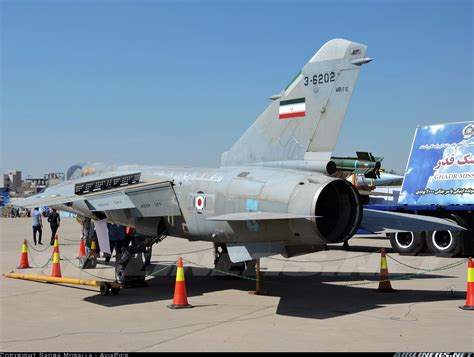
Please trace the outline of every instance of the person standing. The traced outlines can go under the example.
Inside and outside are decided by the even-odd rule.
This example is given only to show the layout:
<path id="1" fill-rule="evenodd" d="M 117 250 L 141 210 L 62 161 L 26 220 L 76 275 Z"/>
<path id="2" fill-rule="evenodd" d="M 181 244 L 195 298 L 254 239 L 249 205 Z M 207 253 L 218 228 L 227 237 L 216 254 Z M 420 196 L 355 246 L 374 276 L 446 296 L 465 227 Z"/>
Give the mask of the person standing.
<path id="1" fill-rule="evenodd" d="M 107 223 L 109 237 L 110 251 L 110 255 L 106 254 L 105 257 L 105 261 L 108 262 L 110 261 L 114 248 L 116 252 L 116 257 L 120 257 L 122 250 L 122 245 L 125 238 L 125 230 L 123 226 L 117 224 Z"/>
<path id="2" fill-rule="evenodd" d="M 39 237 L 38 242 L 41 246 L 42 244 L 42 221 L 41 214 L 39 211 L 38 207 L 35 207 L 32 213 L 32 219 L 33 237 L 34 245 L 36 245 L 36 232 L 39 232 Z"/>
<path id="3" fill-rule="evenodd" d="M 60 216 L 57 212 L 57 210 L 53 208 L 48 217 L 48 222 L 50 223 L 51 233 L 51 238 L 50 245 L 54 245 L 54 239 L 57 231 L 60 225 Z"/>

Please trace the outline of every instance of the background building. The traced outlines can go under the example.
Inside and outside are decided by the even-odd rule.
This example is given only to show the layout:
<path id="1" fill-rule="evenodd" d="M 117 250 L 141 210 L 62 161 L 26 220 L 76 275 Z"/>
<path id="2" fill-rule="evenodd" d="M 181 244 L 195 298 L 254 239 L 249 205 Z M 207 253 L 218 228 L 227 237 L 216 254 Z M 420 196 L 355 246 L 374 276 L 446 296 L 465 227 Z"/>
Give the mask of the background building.
<path id="1" fill-rule="evenodd" d="M 21 189 L 22 183 L 22 178 L 21 180 L 22 173 L 21 171 L 13 170 L 5 174 L 1 175 L 0 182 L 0 187 L 5 188 L 9 188 L 11 192 L 12 191 L 16 192 Z"/>
<path id="2" fill-rule="evenodd" d="M 37 178 L 33 178 L 29 176 L 22 181 L 22 172 L 17 170 L 12 170 L 7 173 L 0 175 L 0 189 L 4 191 L 8 190 L 11 196 L 26 196 L 40 192 L 47 187 L 55 185 L 63 181 L 65 176 L 64 173 L 58 172 L 53 172 L 45 174 L 41 177 Z"/>

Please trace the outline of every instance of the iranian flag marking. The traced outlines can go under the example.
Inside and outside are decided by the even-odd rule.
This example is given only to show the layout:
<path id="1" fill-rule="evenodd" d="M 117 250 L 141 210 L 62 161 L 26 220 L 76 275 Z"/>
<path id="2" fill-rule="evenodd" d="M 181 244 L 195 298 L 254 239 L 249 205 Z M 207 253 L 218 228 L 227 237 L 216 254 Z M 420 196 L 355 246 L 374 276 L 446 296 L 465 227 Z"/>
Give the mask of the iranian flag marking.
<path id="1" fill-rule="evenodd" d="M 300 117 L 305 117 L 305 98 L 298 98 L 296 99 L 287 100 L 283 101 L 280 101 L 279 114 L 279 119 L 286 119 Z"/>

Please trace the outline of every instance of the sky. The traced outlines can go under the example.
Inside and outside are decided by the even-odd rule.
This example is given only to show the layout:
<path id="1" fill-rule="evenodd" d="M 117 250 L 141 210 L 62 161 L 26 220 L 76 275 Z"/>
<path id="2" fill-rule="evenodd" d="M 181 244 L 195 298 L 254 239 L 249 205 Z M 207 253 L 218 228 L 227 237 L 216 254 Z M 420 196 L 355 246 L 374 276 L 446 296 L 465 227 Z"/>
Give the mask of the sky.
<path id="1" fill-rule="evenodd" d="M 439 1 L 340 0 L 322 1 L 221 1 L 81 0 L 77 1 L 0 0 L 1 25 L 0 72 L 1 171 L 19 169 L 24 175 L 41 176 L 48 171 L 64 172 L 70 165 L 82 162 L 127 163 L 218 167 L 221 154 L 236 141 L 270 103 L 269 97 L 280 92 L 324 43 L 333 38 L 343 38 L 369 45 L 367 55 L 375 60 L 362 68 L 334 154 L 341 156 L 354 156 L 356 151 L 369 151 L 384 158 L 383 167 L 404 173 L 416 126 L 473 120 L 473 2 L 469 0 Z"/>

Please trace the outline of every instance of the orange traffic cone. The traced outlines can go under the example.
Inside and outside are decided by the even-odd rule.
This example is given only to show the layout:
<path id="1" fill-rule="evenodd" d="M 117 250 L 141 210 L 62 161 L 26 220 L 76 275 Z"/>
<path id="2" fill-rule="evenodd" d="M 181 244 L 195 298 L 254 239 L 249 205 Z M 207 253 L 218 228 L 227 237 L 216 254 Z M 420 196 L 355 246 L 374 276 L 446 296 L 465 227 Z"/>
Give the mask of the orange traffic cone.
<path id="1" fill-rule="evenodd" d="M 469 257 L 468 264 L 467 288 L 466 297 L 466 301 L 464 306 L 460 306 L 461 309 L 466 310 L 474 310 L 474 264 L 471 257 Z"/>
<path id="2" fill-rule="evenodd" d="M 85 246 L 84 241 L 82 238 L 80 241 L 79 254 L 77 258 L 80 258 L 86 256 L 85 251 Z"/>
<path id="3" fill-rule="evenodd" d="M 391 287 L 390 280 L 387 263 L 384 247 L 381 250 L 381 262 L 380 275 L 379 286 L 377 290 L 377 291 L 382 292 L 394 292 L 397 290 L 395 290 Z"/>
<path id="4" fill-rule="evenodd" d="M 27 249 L 27 243 L 26 238 L 23 243 L 22 248 L 20 264 L 18 267 L 18 269 L 30 268 L 28 260 Z"/>
<path id="5" fill-rule="evenodd" d="M 185 282 L 185 278 L 182 258 L 179 258 L 177 264 L 177 270 L 175 287 L 173 303 L 172 305 L 168 305 L 167 307 L 172 309 L 187 308 L 192 308 L 193 306 L 188 303 L 187 298 Z"/>
<path id="6" fill-rule="evenodd" d="M 59 242 L 57 234 L 56 233 L 54 240 L 53 251 L 53 255 L 55 251 L 56 252 L 57 252 L 59 257 Z M 60 257 L 59 260 L 61 260 Z"/>
<path id="7" fill-rule="evenodd" d="M 62 277 L 61 272 L 60 265 L 59 252 L 57 247 L 54 248 L 53 259 L 52 270 L 51 277 Z"/>

